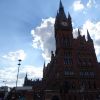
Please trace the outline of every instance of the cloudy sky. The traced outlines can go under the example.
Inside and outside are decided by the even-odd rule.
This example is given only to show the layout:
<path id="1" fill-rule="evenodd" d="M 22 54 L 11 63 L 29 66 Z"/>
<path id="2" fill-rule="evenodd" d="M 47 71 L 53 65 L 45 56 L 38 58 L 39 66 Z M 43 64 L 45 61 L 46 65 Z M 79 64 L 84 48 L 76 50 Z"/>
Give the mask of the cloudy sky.
<path id="1" fill-rule="evenodd" d="M 42 72 L 44 61 L 47 63 L 50 61 L 50 54 L 51 50 L 55 50 L 54 32 L 54 28 L 53 27 L 56 14 L 59 7 L 59 1 L 61 0 L 0 0 L 0 86 L 6 85 L 11 86 L 15 86 L 16 82 L 16 78 L 18 66 L 18 59 L 22 59 L 21 65 L 20 68 L 18 85 L 21 86 L 23 83 L 25 75 L 27 72 L 29 78 L 36 79 L 37 77 L 40 78 L 42 77 Z M 72 18 L 74 31 L 74 36 L 77 36 L 77 31 L 78 27 L 81 31 L 81 35 L 86 34 L 86 30 L 88 29 L 91 36 L 94 41 L 98 61 L 100 61 L 100 13 L 100 0 L 62 0 L 62 2 L 67 16 L 68 12 L 69 12 Z M 7 81 L 5 82 L 2 81 Z"/>

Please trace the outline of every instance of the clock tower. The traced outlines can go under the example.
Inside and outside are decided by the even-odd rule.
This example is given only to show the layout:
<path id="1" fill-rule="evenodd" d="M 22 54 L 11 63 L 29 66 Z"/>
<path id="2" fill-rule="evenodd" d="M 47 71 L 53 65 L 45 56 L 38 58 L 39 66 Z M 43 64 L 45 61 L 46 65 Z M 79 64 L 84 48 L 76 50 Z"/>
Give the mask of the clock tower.
<path id="1" fill-rule="evenodd" d="M 55 19 L 55 23 L 54 25 L 56 49 L 54 53 L 52 50 L 51 55 L 51 59 L 50 63 L 48 63 L 46 67 L 44 64 L 43 73 L 43 82 L 45 93 L 45 100 L 97 100 L 96 97 L 97 99 L 100 95 L 100 64 L 97 60 L 94 47 L 93 41 L 87 29 L 87 38 L 86 40 L 85 35 L 82 36 L 80 31 L 79 28 L 77 34 L 78 34 L 77 38 L 75 38 L 73 37 L 73 33 L 72 20 L 70 14 L 66 15 L 64 11 L 64 8 L 61 1 L 60 0 L 59 9 Z"/>
<path id="2" fill-rule="evenodd" d="M 68 30 L 72 31 L 72 23 L 70 14 L 68 12 L 68 17 L 66 17 L 66 15 L 64 11 L 64 8 L 61 1 L 60 0 L 59 9 L 56 16 L 55 23 L 55 30 L 58 29 L 63 29 L 61 30 L 65 29 L 63 30 Z"/>
<path id="3" fill-rule="evenodd" d="M 66 15 L 64 11 L 64 8 L 61 1 L 60 0 L 59 9 L 56 16 L 54 28 L 55 28 L 55 33 L 56 47 L 56 53 L 59 53 L 57 52 L 63 49 L 61 48 L 67 48 L 72 46 L 71 43 L 72 45 L 73 36 L 72 32 L 73 30 L 72 26 L 72 22 L 70 14 L 68 12 L 68 16 L 66 18 Z"/>
<path id="4" fill-rule="evenodd" d="M 73 77 L 74 71 L 72 67 L 74 67 L 73 64 L 73 57 L 72 59 L 73 53 L 73 36 L 72 32 L 73 34 L 72 22 L 70 14 L 68 12 L 68 16 L 67 17 L 64 11 L 64 8 L 61 1 L 60 0 L 59 9 L 57 13 L 54 26 L 55 36 L 56 49 L 55 53 L 51 52 L 51 60 L 49 64 L 48 63 L 47 67 L 44 67 L 43 77 L 43 81 L 45 85 L 46 90 L 47 89 L 51 89 L 55 90 L 53 89 L 64 91 L 63 89 L 65 89 L 65 92 L 70 86 L 68 85 L 72 83 L 69 82 L 73 80 L 69 79 L 69 77 L 65 77 L 68 71 L 70 71 L 70 72 Z M 52 78 L 53 76 L 53 80 Z M 59 84 L 56 84 L 57 83 Z"/>

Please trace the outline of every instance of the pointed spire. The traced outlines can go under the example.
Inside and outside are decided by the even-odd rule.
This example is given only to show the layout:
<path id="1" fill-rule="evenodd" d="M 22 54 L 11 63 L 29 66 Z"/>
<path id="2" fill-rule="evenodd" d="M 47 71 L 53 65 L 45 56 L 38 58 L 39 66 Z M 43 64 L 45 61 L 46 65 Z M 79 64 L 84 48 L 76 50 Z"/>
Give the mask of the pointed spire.
<path id="1" fill-rule="evenodd" d="M 72 22 L 71 17 L 69 11 L 68 13 L 68 20 L 67 18 L 68 24 L 69 26 L 72 31 Z"/>
<path id="2" fill-rule="evenodd" d="M 55 58 L 54 57 L 54 54 L 52 50 L 51 52 L 51 59 Z"/>
<path id="3" fill-rule="evenodd" d="M 60 13 L 63 9 L 64 10 L 61 0 L 60 0 L 59 7 L 59 11 Z"/>
<path id="4" fill-rule="evenodd" d="M 78 28 L 78 37 L 81 36 L 80 31 Z"/>
<path id="5" fill-rule="evenodd" d="M 45 67 L 45 60 L 44 62 L 44 69 Z"/>
<path id="6" fill-rule="evenodd" d="M 91 37 L 88 30 L 87 31 L 87 39 L 88 41 L 92 41 Z"/>
<path id="7" fill-rule="evenodd" d="M 59 9 L 63 9 L 62 1 L 60 0 L 60 2 Z"/>
<path id="8" fill-rule="evenodd" d="M 56 20 L 58 19 L 59 15 L 59 11 L 57 11 Z"/>
<path id="9" fill-rule="evenodd" d="M 71 19 L 70 13 L 68 11 L 68 19 Z"/>
<path id="10" fill-rule="evenodd" d="M 59 11 L 57 9 L 57 17 L 59 15 Z"/>
<path id="11" fill-rule="evenodd" d="M 62 0 L 60 0 L 59 9 L 59 17 L 65 19 L 66 19 L 66 14 L 65 14 L 63 5 L 61 1 Z"/>
<path id="12" fill-rule="evenodd" d="M 26 74 L 25 78 L 27 79 L 27 71 Z"/>
<path id="13" fill-rule="evenodd" d="M 28 85 L 27 84 L 27 80 L 28 80 L 27 76 L 27 72 L 26 75 L 24 79 L 24 86 Z"/>
<path id="14" fill-rule="evenodd" d="M 52 50 L 51 53 L 52 57 L 54 55 Z"/>

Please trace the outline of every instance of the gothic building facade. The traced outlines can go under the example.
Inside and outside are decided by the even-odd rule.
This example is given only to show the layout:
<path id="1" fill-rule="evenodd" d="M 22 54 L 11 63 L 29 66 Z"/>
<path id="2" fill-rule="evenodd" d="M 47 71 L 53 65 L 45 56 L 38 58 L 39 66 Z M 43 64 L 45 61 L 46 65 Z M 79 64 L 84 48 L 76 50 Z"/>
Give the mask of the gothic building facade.
<path id="1" fill-rule="evenodd" d="M 92 39 L 87 29 L 87 40 L 84 35 L 82 36 L 79 29 L 77 32 L 78 32 L 78 36 L 77 38 L 73 38 L 73 34 L 72 19 L 69 13 L 67 17 L 64 11 L 64 8 L 61 1 L 60 2 L 59 9 L 56 16 L 55 21 L 54 27 L 55 35 L 56 49 L 54 53 L 52 50 L 51 55 L 51 59 L 50 63 L 48 63 L 46 67 L 44 63 L 43 73 L 42 86 L 44 97 L 43 95 L 44 100 L 99 100 L 100 82 L 100 65 L 97 60 L 96 54 L 95 53 L 94 44 Z"/>
<path id="2" fill-rule="evenodd" d="M 27 74 L 27 72 L 25 77 L 23 86 L 36 86 L 36 85 L 40 86 L 42 84 L 42 80 L 36 79 L 37 80 L 28 79 Z"/>
<path id="3" fill-rule="evenodd" d="M 75 40 L 75 38 L 73 38 L 73 33 L 72 20 L 70 15 L 69 13 L 67 17 L 64 11 L 64 8 L 61 1 L 60 2 L 59 11 L 58 11 L 56 16 L 54 28 L 55 33 L 56 49 L 55 53 L 51 52 L 51 59 L 50 63 L 46 66 L 44 66 L 43 73 L 43 82 L 45 90 L 53 90 L 60 91 L 60 95 L 61 93 L 64 99 L 65 98 L 64 100 L 96 100 L 97 95 L 100 88 L 100 68 L 95 52 L 93 41 L 87 29 L 87 38 L 86 40 L 84 35 L 83 37 L 80 33 L 80 30 L 78 30 L 78 36 Z"/>

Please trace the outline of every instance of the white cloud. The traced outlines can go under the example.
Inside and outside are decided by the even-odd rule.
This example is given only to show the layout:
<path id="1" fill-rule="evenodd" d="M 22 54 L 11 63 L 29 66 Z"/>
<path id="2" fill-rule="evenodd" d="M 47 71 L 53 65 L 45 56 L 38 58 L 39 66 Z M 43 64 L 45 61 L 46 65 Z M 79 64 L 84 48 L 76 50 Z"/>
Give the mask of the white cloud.
<path id="1" fill-rule="evenodd" d="M 89 0 L 87 4 L 87 7 L 90 8 L 93 6 L 97 7 L 96 6 L 96 1 L 94 0 Z"/>
<path id="2" fill-rule="evenodd" d="M 26 54 L 24 50 L 20 50 L 13 52 L 9 52 L 9 53 L 4 55 L 4 56 L 0 58 L 0 62 L 2 62 L 2 64 L 0 68 L 0 86 L 4 86 L 5 84 L 6 83 L 6 85 L 12 87 L 16 86 L 16 81 L 17 77 L 18 67 L 17 62 L 18 64 L 17 60 L 20 59 L 25 60 L 26 56 Z M 41 79 L 42 77 L 43 67 L 39 67 L 32 65 L 34 66 L 30 65 L 24 65 L 24 64 L 23 62 L 19 68 L 19 75 L 18 82 L 18 86 L 22 86 L 24 82 L 24 78 L 26 74 L 27 71 L 28 77 L 29 79 L 33 79 L 33 80 L 37 78 Z M 5 81 L 7 82 L 3 82 L 4 81 Z"/>
<path id="3" fill-rule="evenodd" d="M 16 80 L 17 78 L 18 66 L 14 64 L 13 65 L 9 65 L 3 68 L 0 68 L 0 86 L 4 86 L 5 84 L 6 83 L 6 85 L 12 87 L 16 86 Z M 20 66 L 19 71 L 18 86 L 22 86 L 24 82 L 24 78 L 26 74 L 27 71 L 28 77 L 28 78 L 33 80 L 38 78 L 41 79 L 43 75 L 42 76 L 43 68 L 41 67 L 39 67 L 28 65 L 24 66 Z M 3 82 L 4 81 L 5 81 L 7 82 Z"/>
<path id="4" fill-rule="evenodd" d="M 81 0 L 78 0 L 73 3 L 73 7 L 75 11 L 79 11 L 84 9 L 84 6 L 81 2 Z"/>
<path id="5" fill-rule="evenodd" d="M 77 38 L 78 34 L 78 28 L 74 28 L 76 29 L 73 29 L 73 37 L 76 38 Z"/>
<path id="6" fill-rule="evenodd" d="M 24 60 L 26 58 L 26 54 L 25 54 L 24 50 L 20 50 L 13 52 L 9 52 L 8 54 L 4 55 L 3 54 L 3 58 L 10 60 L 15 61 L 19 59 Z"/>
<path id="7" fill-rule="evenodd" d="M 0 64 L 2 64 L 0 68 L 0 86 L 3 86 L 5 83 L 2 82 L 5 81 L 6 81 L 6 83 L 7 86 L 11 86 L 12 87 L 16 85 L 16 78 L 18 70 L 18 66 L 16 62 L 18 59 L 24 60 L 26 57 L 26 52 L 25 54 L 24 50 L 17 50 L 19 51 L 12 52 L 8 52 L 8 54 L 3 55 L 1 59 L 0 57 L 0 62 L 3 62 Z M 22 78 L 19 79 L 19 84 L 17 84 L 21 86 L 23 83 L 24 76 L 21 75 Z"/>
<path id="8" fill-rule="evenodd" d="M 42 19 L 41 25 L 32 30 L 31 33 L 33 37 L 33 46 L 34 48 L 38 48 L 42 50 L 43 51 L 42 55 L 45 60 L 48 61 L 50 60 L 50 54 L 51 50 L 55 50 L 55 46 L 54 43 L 55 45 L 54 34 L 54 23 L 55 19 L 50 17 L 51 18 L 46 19 Z"/>
<path id="9" fill-rule="evenodd" d="M 43 67 L 38 67 L 29 65 L 25 65 L 27 66 L 21 67 L 21 69 L 20 73 L 27 73 L 29 78 L 34 79 L 38 78 L 42 78 L 43 74 L 42 76 L 43 72 Z"/>
<path id="10" fill-rule="evenodd" d="M 50 59 L 50 54 L 51 50 L 55 50 L 54 30 L 54 20 L 53 18 L 50 18 L 42 20 L 42 22 L 40 26 L 35 28 L 36 29 L 32 30 L 33 40 L 33 47 L 38 48 L 39 48 L 43 51 L 42 55 L 46 61 L 49 61 Z M 94 41 L 96 52 L 96 53 L 99 58 L 100 52 L 100 45 L 99 47 L 100 43 L 100 27 L 99 29 L 100 25 L 100 22 L 93 22 L 89 20 L 87 20 L 83 25 L 80 31 L 81 31 L 81 34 L 86 36 L 87 34 L 87 29 L 88 29 L 90 34 Z M 78 34 L 77 30 L 79 29 L 75 28 L 77 29 L 73 29 L 73 35 L 75 39 L 77 36 L 77 32 Z M 39 41 L 36 41 L 37 40 Z"/>
<path id="11" fill-rule="evenodd" d="M 73 2 L 72 6 L 75 12 L 76 11 L 83 11 L 83 14 L 87 14 L 88 9 L 95 7 L 96 9 L 98 6 L 98 5 L 95 0 L 87 0 L 87 4 L 83 4 L 81 0 L 77 0 Z"/>
<path id="12" fill-rule="evenodd" d="M 17 67 L 14 66 L 16 65 L 12 66 L 10 64 L 10 68 L 9 65 L 3 68 L 0 68 L 0 86 L 6 85 L 5 84 L 4 82 L 3 84 L 3 81 L 7 81 L 6 82 L 7 87 L 8 85 L 12 87 L 13 86 L 15 86 L 16 82 L 17 71 Z"/>
<path id="13" fill-rule="evenodd" d="M 89 20 L 87 20 L 83 25 L 83 27 L 82 34 L 86 33 L 87 29 L 88 29 L 92 38 L 96 41 L 100 39 L 100 27 L 99 29 L 100 25 L 100 22 L 93 22 Z"/>
<path id="14" fill-rule="evenodd" d="M 33 41 L 33 47 L 41 49 L 43 51 L 42 55 L 46 60 L 50 60 L 50 54 L 51 50 L 55 50 L 54 35 L 54 18 L 50 18 L 42 20 L 42 22 L 40 26 L 35 28 L 36 29 L 32 30 Z M 91 36 L 94 41 L 96 52 L 96 53 L 99 59 L 100 57 L 100 27 L 99 29 L 100 25 L 100 22 L 93 22 L 89 20 L 87 20 L 83 25 L 81 29 L 81 31 L 82 35 L 86 34 L 87 29 L 88 29 Z M 7 65 L 6 63 L 6 67 L 4 67 L 0 68 L 0 83 L 1 81 L 0 85 L 4 85 L 3 81 L 6 80 L 7 80 L 7 85 L 11 86 L 15 86 L 16 82 L 16 78 L 18 67 L 16 64 L 17 63 L 14 63 L 12 64 Z M 23 66 L 23 64 L 20 68 L 19 77 L 18 85 L 22 85 L 24 81 L 24 78 L 27 71 L 29 79 L 43 78 L 42 77 L 43 72 L 42 74 L 43 69 L 42 67 L 38 67 L 30 65 Z M 19 55 L 19 51 L 24 53 L 21 53 L 21 56 L 24 55 L 25 52 L 23 50 L 21 51 L 19 50 L 15 52 L 11 52 L 9 53 L 5 56 L 3 57 L 5 58 L 13 60 L 15 60 L 16 56 L 17 53 L 17 57 Z M 79 29 L 75 28 L 77 29 L 73 29 L 74 37 L 77 37 L 77 30 Z M 37 40 L 40 41 L 39 45 L 37 41 Z M 35 40 L 37 38 L 39 39 Z M 34 43 L 34 39 L 35 41 L 35 43 Z M 36 45 L 34 47 L 34 44 Z M 24 56 L 23 58 L 25 58 Z M 99 60 L 100 62 L 100 59 Z"/>

